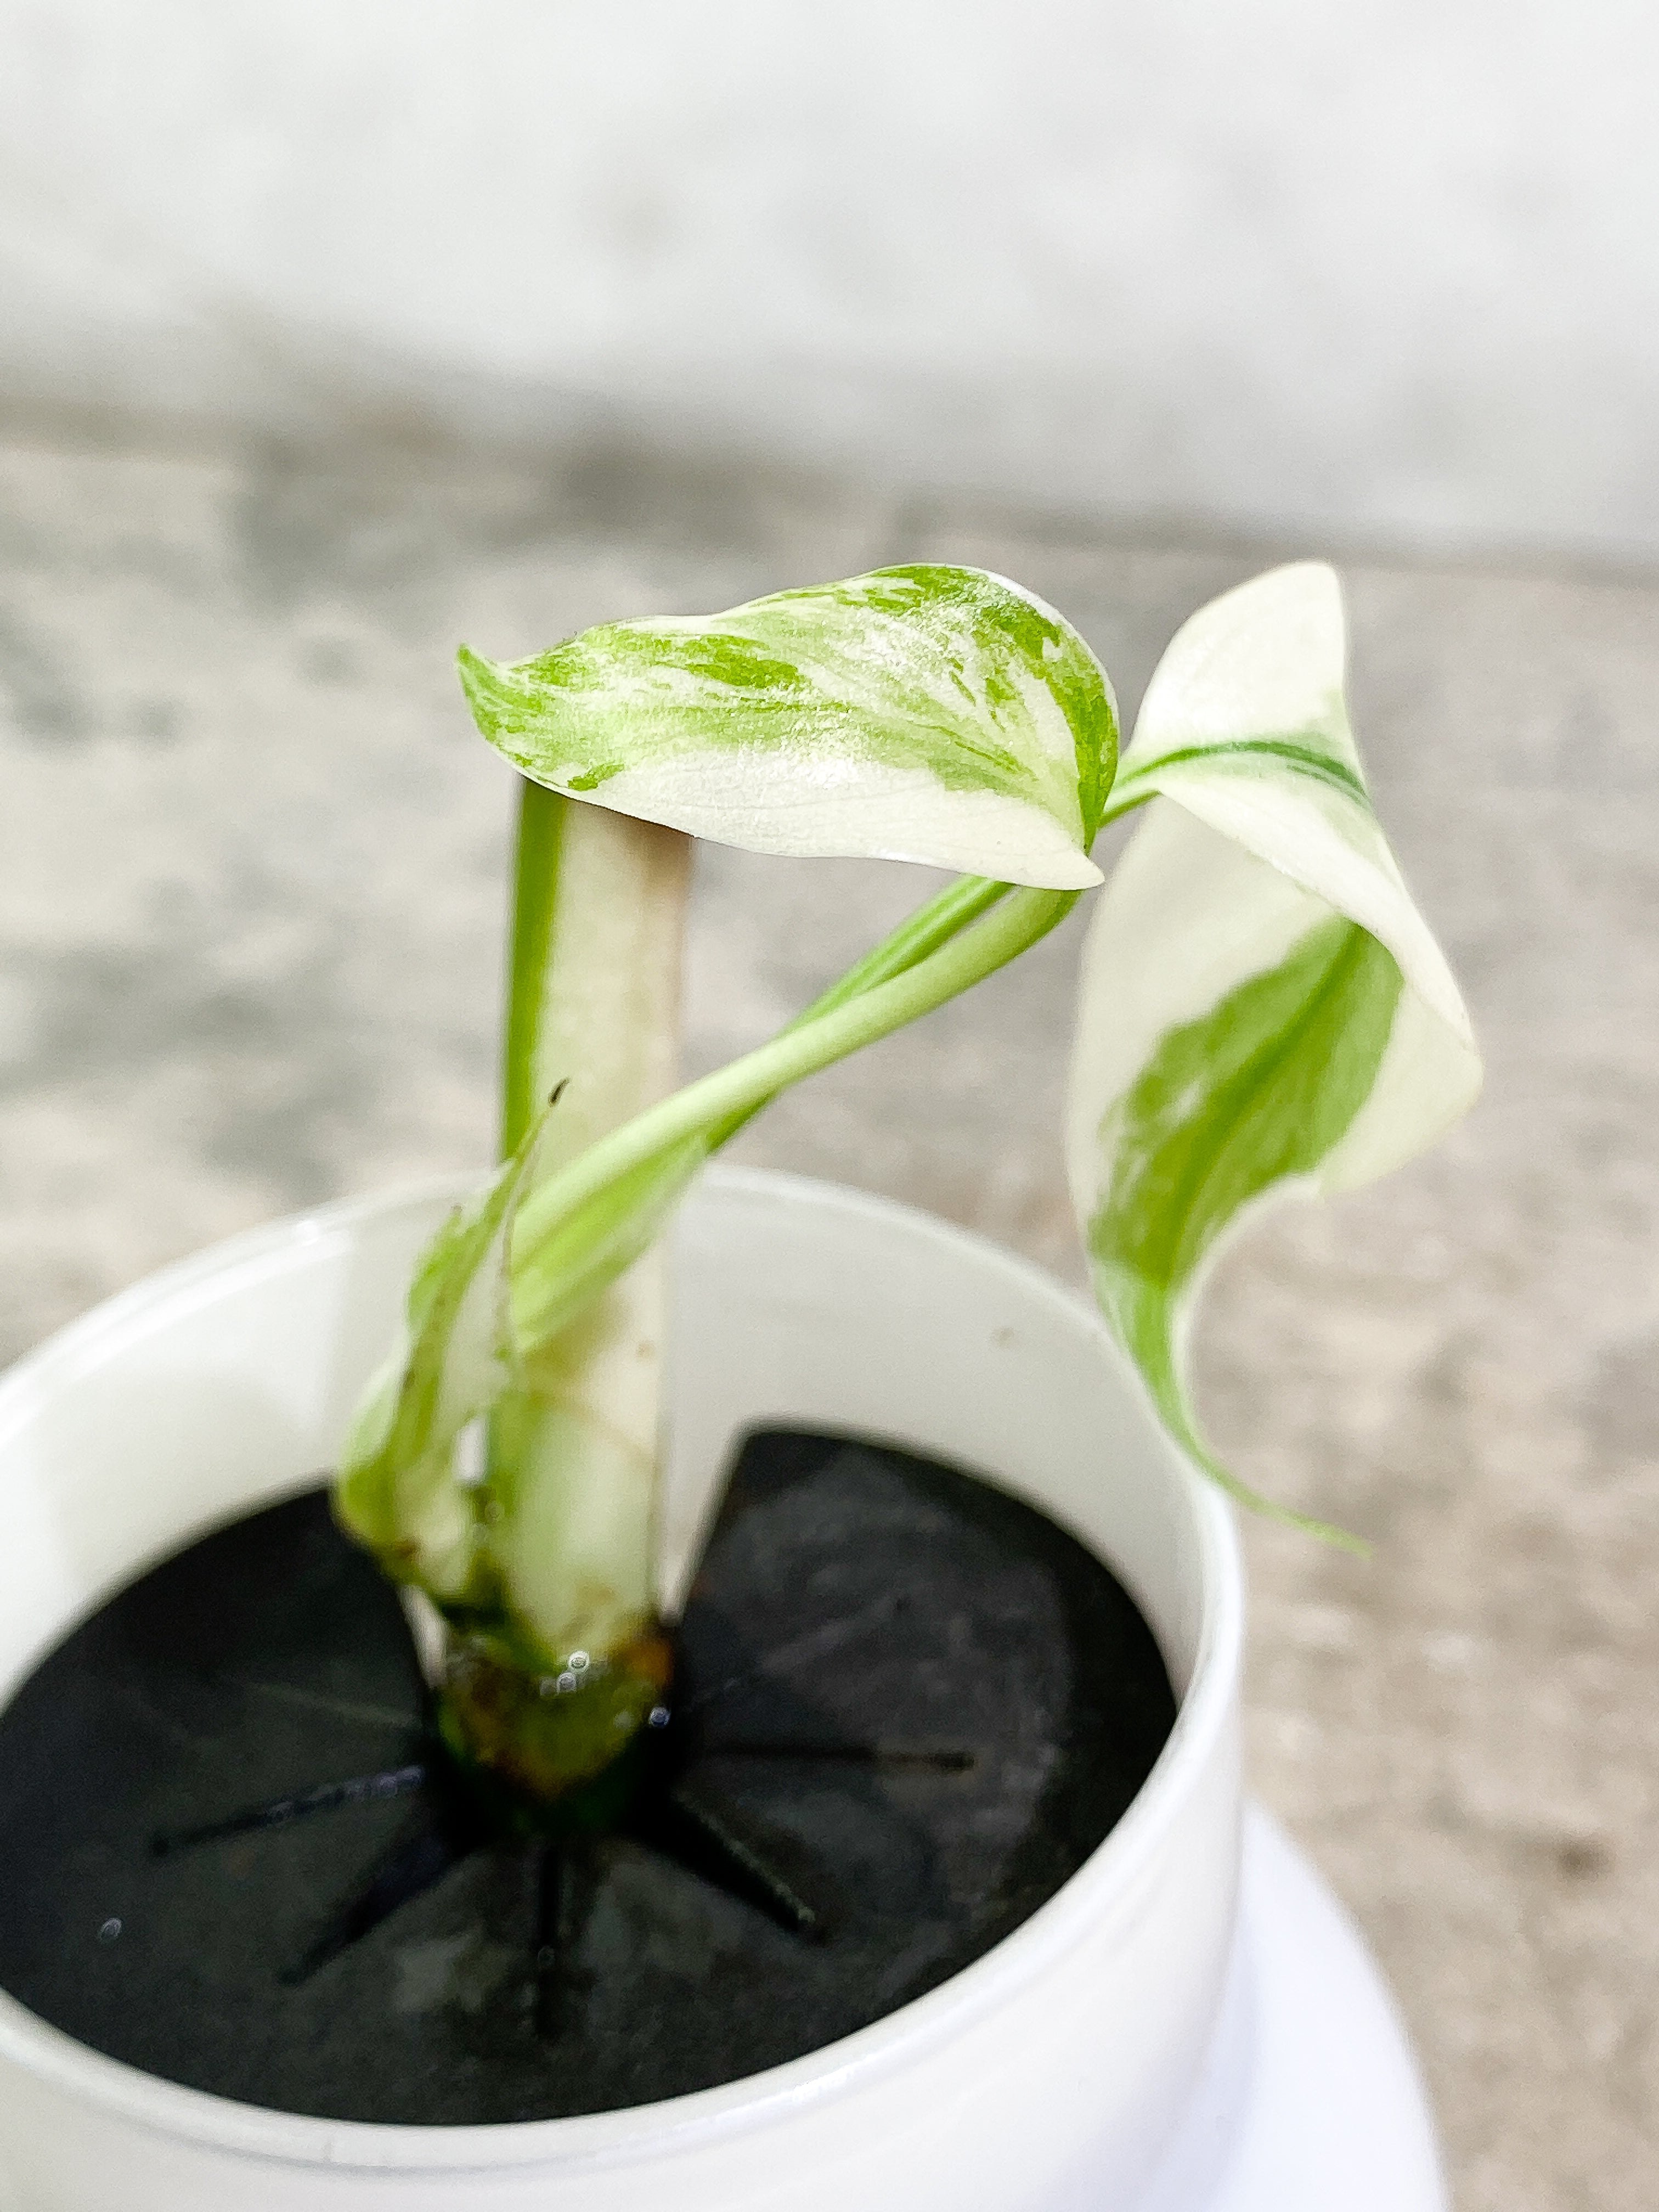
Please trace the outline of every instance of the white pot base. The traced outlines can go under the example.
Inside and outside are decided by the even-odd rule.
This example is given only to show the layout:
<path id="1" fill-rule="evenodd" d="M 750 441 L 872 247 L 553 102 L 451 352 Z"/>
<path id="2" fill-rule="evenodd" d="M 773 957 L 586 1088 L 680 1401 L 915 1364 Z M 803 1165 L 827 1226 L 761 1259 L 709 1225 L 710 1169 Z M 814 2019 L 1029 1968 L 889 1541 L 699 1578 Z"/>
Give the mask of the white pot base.
<path id="1" fill-rule="evenodd" d="M 1171 2156 L 1134 2212 L 1443 2212 L 1445 2199 L 1422 2084 L 1389 1996 L 1358 1933 L 1312 1867 L 1261 1808 L 1247 1813 L 1238 1935 L 1229 1990 L 1213 2050 Z M 2 2212 L 27 2212 L 1 2185 Z M 1113 2212 L 1104 2202 L 1078 2212 Z"/>
<path id="2" fill-rule="evenodd" d="M 1419 2075 L 1392 2000 L 1358 1930 L 1312 1866 L 1266 1812 L 1254 1805 L 1247 1810 L 1238 1929 L 1229 1987 L 1213 2047 L 1173 2153 L 1134 2212 L 1443 2212 L 1446 2201 L 1430 2114 Z"/>
<path id="3" fill-rule="evenodd" d="M 1212 2051 L 1170 2158 L 1133 2212 L 1443 2212 L 1445 2200 L 1426 2103 L 1414 2063 L 1390 1998 L 1359 1934 L 1311 1865 L 1261 1808 L 1247 1812 L 1238 1934 L 1229 1989 Z M 1 2185 L 0 2212 L 28 2212 Z M 1077 2212 L 1116 2212 L 1103 2199 Z"/>

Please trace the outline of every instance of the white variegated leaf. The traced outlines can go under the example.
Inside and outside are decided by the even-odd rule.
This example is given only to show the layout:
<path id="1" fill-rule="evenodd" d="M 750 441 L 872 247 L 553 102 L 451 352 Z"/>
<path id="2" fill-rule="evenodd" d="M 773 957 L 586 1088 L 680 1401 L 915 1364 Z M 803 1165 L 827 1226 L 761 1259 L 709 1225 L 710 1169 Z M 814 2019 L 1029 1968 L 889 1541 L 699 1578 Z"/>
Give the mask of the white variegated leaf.
<path id="1" fill-rule="evenodd" d="M 1113 816 L 1127 811 L 1157 792 L 1291 877 L 1389 945 L 1415 994 L 1474 1054 L 1468 1015 L 1443 953 L 1411 898 L 1372 807 L 1345 702 L 1346 629 L 1340 584 L 1328 565 L 1305 562 L 1272 570 L 1202 607 L 1175 635 L 1150 683 L 1110 800 Z"/>
<path id="2" fill-rule="evenodd" d="M 710 617 L 665 617 L 600 625 L 532 659 L 503 665 L 462 650 L 461 677 L 479 727 L 501 752 L 532 781 L 604 807 L 755 851 L 792 855 L 856 855 L 910 860 L 1033 887 L 1082 888 L 1100 881 L 1088 854 L 1115 765 L 1116 717 L 1107 678 L 1078 634 L 1036 597 L 982 570 L 914 565 L 767 597 Z"/>
<path id="3" fill-rule="evenodd" d="M 1111 804 L 1114 814 L 1160 793 L 1099 900 L 1085 951 L 1068 1104 L 1067 1167 L 1102 1308 L 1139 1365 L 1170 1427 L 1203 1463 L 1237 1490 L 1203 1442 L 1186 1392 L 1183 1346 L 1204 1269 L 1247 1213 L 1275 1194 L 1334 1190 L 1365 1182 L 1427 1147 L 1468 1108 L 1479 1088 L 1480 1066 L 1461 997 L 1372 813 L 1343 699 L 1343 617 L 1335 578 L 1311 563 L 1271 573 L 1204 609 L 1176 635 L 1153 678 Z"/>

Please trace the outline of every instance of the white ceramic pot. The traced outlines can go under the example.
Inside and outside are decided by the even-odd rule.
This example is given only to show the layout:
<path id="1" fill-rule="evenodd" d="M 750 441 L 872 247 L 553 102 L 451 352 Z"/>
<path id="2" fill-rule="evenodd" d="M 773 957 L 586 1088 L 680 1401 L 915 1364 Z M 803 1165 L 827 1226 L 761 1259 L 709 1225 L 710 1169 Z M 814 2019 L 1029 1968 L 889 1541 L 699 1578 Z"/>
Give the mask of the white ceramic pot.
<path id="1" fill-rule="evenodd" d="M 852 1430 L 957 1461 L 1041 1507 L 1106 1557 L 1133 1591 L 1158 1636 L 1181 1700 L 1174 1735 L 1129 1814 L 1077 1875 L 1008 1939 L 946 1984 L 847 2039 L 754 2078 L 643 2109 L 520 2125 L 421 2129 L 342 2123 L 243 2106 L 147 2076 L 79 2045 L 0 1996 L 0 2175 L 17 2212 L 292 2212 L 391 2205 L 463 2212 L 1085 2212 L 1328 2208 L 1330 2172 L 1262 2110 L 1263 2083 L 1277 2070 L 1304 2114 L 1337 2021 L 1297 2026 L 1340 1981 L 1330 1962 L 1350 1940 L 1322 1898 L 1304 1909 L 1287 1900 L 1303 1873 L 1264 1842 L 1291 1950 L 1323 1911 L 1330 1926 L 1303 1999 L 1264 2007 L 1238 1937 L 1240 1565 L 1228 1511 L 1170 1449 L 1096 1316 L 1046 1277 L 991 1246 L 909 1211 L 790 1177 L 711 1173 L 681 1219 L 665 1577 L 677 1582 L 736 1441 L 761 1420 Z M 240 1239 L 141 1285 L 63 1334 L 0 1382 L 0 1698 L 71 1626 L 141 1569 L 203 1530 L 312 1482 L 330 1462 L 349 1408 L 389 1338 L 413 1256 L 455 1193 L 448 1187 L 336 1206 Z M 1431 2212 L 1439 2201 L 1431 2140 L 1402 2045 L 1357 1953 L 1346 2004 L 1356 2068 L 1388 2075 L 1392 2104 L 1342 2075 L 1306 2124 L 1376 2133 L 1384 2149 L 1339 2142 L 1353 2212 Z"/>

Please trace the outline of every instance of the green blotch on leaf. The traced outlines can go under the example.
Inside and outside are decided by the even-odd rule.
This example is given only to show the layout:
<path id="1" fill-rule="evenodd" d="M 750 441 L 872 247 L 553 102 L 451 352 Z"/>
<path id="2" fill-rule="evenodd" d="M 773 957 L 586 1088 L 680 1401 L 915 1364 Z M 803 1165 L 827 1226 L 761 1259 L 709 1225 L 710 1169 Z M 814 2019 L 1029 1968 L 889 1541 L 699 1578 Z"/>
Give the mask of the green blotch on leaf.
<path id="1" fill-rule="evenodd" d="M 1143 764 L 1132 757 L 1127 764 L 1125 794 L 1139 776 L 1152 778 L 1166 769 L 1191 763 L 1247 775 L 1263 759 L 1322 784 L 1370 809 L 1369 793 L 1358 772 L 1321 744 L 1317 732 L 1304 736 L 1260 737 L 1204 743 L 1160 752 Z"/>
<path id="2" fill-rule="evenodd" d="M 1131 1090 L 1103 1121 L 1099 1139 L 1110 1170 L 1104 1199 L 1090 1224 L 1088 1238 L 1098 1295 L 1171 1428 L 1195 1456 L 1235 1494 L 1281 1518 L 1295 1519 L 1255 1497 L 1218 1465 L 1200 1433 L 1180 1376 L 1178 1325 L 1183 1297 L 1202 1262 L 1245 1207 L 1283 1181 L 1313 1174 L 1344 1135 L 1374 1087 L 1403 985 L 1393 957 L 1364 929 L 1339 915 L 1310 929 L 1278 967 L 1245 981 L 1198 1020 L 1170 1030 Z"/>

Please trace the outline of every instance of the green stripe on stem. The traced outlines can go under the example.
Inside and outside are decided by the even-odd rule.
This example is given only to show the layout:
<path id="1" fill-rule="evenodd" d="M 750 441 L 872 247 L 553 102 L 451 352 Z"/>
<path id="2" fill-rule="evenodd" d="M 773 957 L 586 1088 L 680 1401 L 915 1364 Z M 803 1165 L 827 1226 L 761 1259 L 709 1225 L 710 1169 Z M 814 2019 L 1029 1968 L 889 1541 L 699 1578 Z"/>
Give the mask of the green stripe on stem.
<path id="1" fill-rule="evenodd" d="M 508 954 L 506 1017 L 502 1051 L 500 1152 L 503 1160 L 514 1156 L 544 1104 L 538 1082 L 538 1048 L 545 1010 L 565 818 L 574 802 L 524 779 L 521 782 L 514 870 L 514 902 Z"/>

